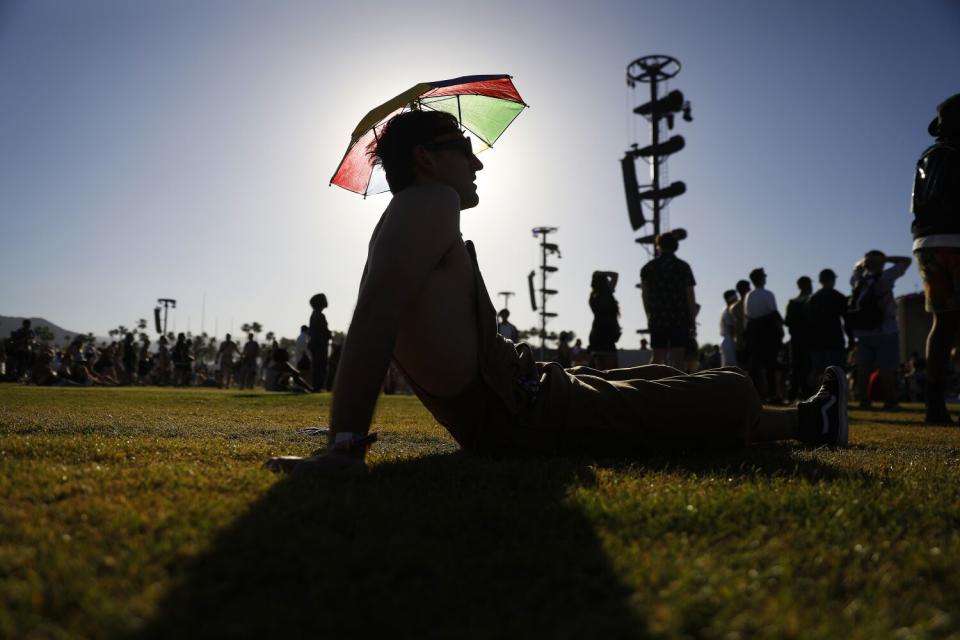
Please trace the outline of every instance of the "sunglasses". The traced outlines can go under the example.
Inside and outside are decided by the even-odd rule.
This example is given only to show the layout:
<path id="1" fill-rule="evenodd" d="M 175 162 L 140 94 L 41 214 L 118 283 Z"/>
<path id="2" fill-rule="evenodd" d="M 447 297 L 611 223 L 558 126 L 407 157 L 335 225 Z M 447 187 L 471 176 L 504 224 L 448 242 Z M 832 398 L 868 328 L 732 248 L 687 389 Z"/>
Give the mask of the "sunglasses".
<path id="1" fill-rule="evenodd" d="M 448 149 L 460 152 L 468 158 L 474 155 L 471 139 L 468 135 L 454 139 L 430 143 L 422 145 L 424 148 L 434 150 Z"/>

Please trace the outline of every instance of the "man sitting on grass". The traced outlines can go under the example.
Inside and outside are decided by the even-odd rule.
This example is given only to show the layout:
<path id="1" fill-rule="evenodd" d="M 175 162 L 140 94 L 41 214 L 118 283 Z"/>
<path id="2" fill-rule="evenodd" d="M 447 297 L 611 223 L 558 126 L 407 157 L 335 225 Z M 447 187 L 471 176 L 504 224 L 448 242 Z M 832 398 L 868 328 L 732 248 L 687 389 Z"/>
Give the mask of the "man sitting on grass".
<path id="1" fill-rule="evenodd" d="M 377 397 L 391 358 L 404 373 L 420 400 L 466 451 L 483 455 L 598 455 L 648 451 L 654 448 L 720 448 L 767 440 L 798 439 L 813 444 L 846 445 L 847 435 L 845 376 L 839 367 L 827 368 L 824 384 L 815 396 L 793 408 L 763 408 L 751 380 L 738 368 L 721 368 L 687 375 L 664 364 L 604 371 L 584 367 L 562 368 L 557 363 L 534 363 L 529 347 L 508 341 L 497 333 L 496 313 L 482 280 L 473 244 L 461 239 L 460 212 L 479 204 L 475 177 L 483 167 L 454 117 L 440 112 L 410 111 L 393 118 L 370 151 L 384 168 L 393 197 L 373 232 L 359 294 L 335 383 L 328 448 L 307 458 L 281 457 L 266 462 L 268 469 L 306 471 L 345 467 L 362 472 L 366 450 L 373 439 L 368 433 Z"/>

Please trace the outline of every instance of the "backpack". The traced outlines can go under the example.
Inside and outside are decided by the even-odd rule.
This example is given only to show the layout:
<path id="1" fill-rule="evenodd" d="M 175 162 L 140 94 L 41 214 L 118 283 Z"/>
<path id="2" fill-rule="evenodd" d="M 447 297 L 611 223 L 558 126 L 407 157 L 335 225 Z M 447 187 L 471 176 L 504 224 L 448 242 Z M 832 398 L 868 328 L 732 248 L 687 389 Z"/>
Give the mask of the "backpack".
<path id="1" fill-rule="evenodd" d="M 864 277 L 859 282 L 848 299 L 848 309 L 845 319 L 845 325 L 848 330 L 875 330 L 881 325 L 883 318 L 883 309 L 880 297 L 875 290 L 876 278 Z"/>

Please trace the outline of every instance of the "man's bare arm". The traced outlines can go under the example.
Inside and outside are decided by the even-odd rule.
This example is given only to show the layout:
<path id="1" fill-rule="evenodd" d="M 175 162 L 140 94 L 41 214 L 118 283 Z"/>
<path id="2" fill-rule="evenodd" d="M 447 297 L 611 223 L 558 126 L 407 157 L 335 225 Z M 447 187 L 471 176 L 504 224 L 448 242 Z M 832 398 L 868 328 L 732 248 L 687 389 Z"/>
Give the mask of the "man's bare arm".
<path id="1" fill-rule="evenodd" d="M 459 220 L 460 203 L 457 193 L 451 188 L 438 185 L 423 185 L 406 189 L 394 198 L 377 237 L 372 243 L 365 276 L 363 280 L 336 376 L 331 417 L 331 437 L 335 439 L 337 433 L 350 433 L 359 438 L 368 432 L 377 397 L 392 355 L 401 317 L 405 309 L 415 300 L 428 276 L 454 244 L 460 241 Z"/>

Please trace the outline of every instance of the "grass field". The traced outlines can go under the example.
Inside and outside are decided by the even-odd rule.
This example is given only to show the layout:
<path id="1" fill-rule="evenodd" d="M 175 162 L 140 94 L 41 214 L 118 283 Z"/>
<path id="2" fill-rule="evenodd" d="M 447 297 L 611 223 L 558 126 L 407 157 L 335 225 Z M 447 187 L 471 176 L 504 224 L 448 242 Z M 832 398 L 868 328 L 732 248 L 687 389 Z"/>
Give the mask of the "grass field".
<path id="1" fill-rule="evenodd" d="M 937 638 L 960 636 L 960 429 L 920 427 L 918 409 L 892 414 L 854 412 L 850 449 L 813 449 L 784 444 L 715 455 L 702 454 L 623 460 L 487 460 L 466 458 L 414 398 L 382 398 L 375 423 L 382 437 L 371 453 L 371 473 L 365 478 L 292 480 L 259 469 L 271 454 L 305 454 L 323 443 L 300 429 L 326 424 L 330 397 L 188 389 L 54 389 L 0 384 L 0 637 L 241 637 L 656 638 Z"/>

